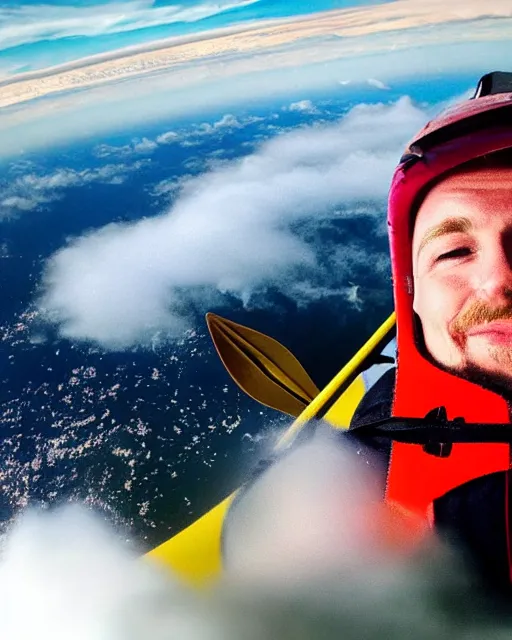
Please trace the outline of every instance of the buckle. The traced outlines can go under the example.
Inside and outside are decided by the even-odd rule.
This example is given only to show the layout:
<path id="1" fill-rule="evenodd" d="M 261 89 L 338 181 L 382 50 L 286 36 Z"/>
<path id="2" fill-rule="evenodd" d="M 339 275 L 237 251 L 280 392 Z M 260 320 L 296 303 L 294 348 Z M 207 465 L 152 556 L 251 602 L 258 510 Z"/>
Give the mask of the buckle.
<path id="1" fill-rule="evenodd" d="M 421 447 L 427 454 L 442 458 L 447 458 L 451 453 L 453 448 L 453 444 L 434 441 L 429 441 Z M 425 419 L 440 424 L 446 424 L 448 421 L 446 408 L 444 406 L 440 406 L 431 410 L 426 414 Z M 456 422 L 464 422 L 464 418 L 458 418 L 453 421 Z"/>

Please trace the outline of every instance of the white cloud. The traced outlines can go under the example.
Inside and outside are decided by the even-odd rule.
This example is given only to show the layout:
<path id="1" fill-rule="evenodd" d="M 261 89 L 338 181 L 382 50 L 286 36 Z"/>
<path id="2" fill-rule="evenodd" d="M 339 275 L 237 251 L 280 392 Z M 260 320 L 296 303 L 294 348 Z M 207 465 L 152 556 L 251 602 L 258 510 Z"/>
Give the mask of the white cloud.
<path id="1" fill-rule="evenodd" d="M 239 128 L 243 127 L 246 122 L 242 123 L 237 117 L 232 114 L 227 113 L 219 120 L 214 122 L 213 127 L 214 129 L 231 128 Z"/>
<path id="2" fill-rule="evenodd" d="M 248 116 L 244 118 L 238 118 L 232 114 L 226 114 L 219 119 L 219 120 L 212 123 L 204 122 L 192 129 L 191 133 L 195 135 L 207 135 L 225 131 L 231 131 L 236 129 L 240 129 L 247 125 L 262 121 L 264 118 L 256 116 Z"/>
<path id="3" fill-rule="evenodd" d="M 354 309 L 358 311 L 362 310 L 362 301 L 359 296 L 360 285 L 349 284 L 347 287 L 333 288 L 325 286 L 319 286 L 304 282 L 293 283 L 289 292 L 297 301 L 300 305 L 307 306 L 313 301 L 336 297 L 344 297 Z M 368 258 L 365 255 L 366 263 Z"/>
<path id="4" fill-rule="evenodd" d="M 125 157 L 136 154 L 141 155 L 150 155 L 158 146 L 157 141 L 151 140 L 144 136 L 142 139 L 135 138 L 128 144 L 120 146 L 101 144 L 96 146 L 93 152 L 96 157 L 103 158 L 111 156 Z"/>
<path id="5" fill-rule="evenodd" d="M 133 138 L 128 144 L 117 146 L 104 143 L 98 145 L 94 148 L 93 152 L 96 157 L 105 158 L 112 156 L 125 157 L 136 155 L 150 155 L 161 145 L 180 143 L 185 147 L 199 146 L 202 142 L 199 138 L 205 135 L 212 135 L 222 130 L 229 131 L 242 128 L 247 125 L 264 120 L 264 117 L 250 116 L 240 120 L 231 114 L 226 114 L 219 120 L 212 123 L 205 122 L 191 127 L 179 133 L 170 130 L 159 135 L 153 140 L 146 137 L 140 138 Z"/>
<path id="6" fill-rule="evenodd" d="M 34 196 L 27 198 L 14 196 L 5 198 L 0 201 L 0 220 L 8 220 L 17 216 L 21 213 L 32 211 L 43 205 L 53 201 L 59 198 L 59 196 L 52 197 Z"/>
<path id="7" fill-rule="evenodd" d="M 359 296 L 359 285 L 352 284 L 348 290 L 347 289 L 346 295 L 348 302 L 352 304 L 355 309 L 360 310 L 362 309 L 362 301 Z"/>
<path id="8" fill-rule="evenodd" d="M 195 139 L 191 138 L 193 139 L 185 139 L 181 142 L 181 146 L 188 148 L 197 147 L 202 145 L 202 141 L 201 140 L 196 138 Z"/>
<path id="9" fill-rule="evenodd" d="M 369 78 L 366 80 L 355 80 L 351 79 L 339 80 L 338 83 L 342 86 L 357 85 L 366 84 L 375 88 L 383 90 L 389 90 L 390 86 L 381 80 L 373 78 Z"/>
<path id="10" fill-rule="evenodd" d="M 0 594 L 2 601 L 2 615 L 0 619 L 0 635 L 5 640 L 21 640 L 38 636 L 41 640 L 73 638 L 92 640 L 103 638 L 128 637 L 140 640 L 147 637 L 148 629 L 152 628 L 151 637 L 164 638 L 159 630 L 174 625 L 178 636 L 193 639 L 202 637 L 193 632 L 199 627 L 192 615 L 200 615 L 195 597 L 180 588 L 171 574 L 164 575 L 148 562 L 141 562 L 136 550 L 124 544 L 113 528 L 83 506 L 67 505 L 56 510 L 42 511 L 30 510 L 17 519 L 4 540 L 0 565 Z M 161 609 L 155 620 L 155 604 L 167 600 L 166 612 Z M 32 615 L 22 615 L 24 602 L 30 606 Z M 80 632 L 76 632 L 76 619 L 80 619 Z M 206 618 L 200 622 L 207 626 Z"/>
<path id="11" fill-rule="evenodd" d="M 181 186 L 181 182 L 173 178 L 162 180 L 151 188 L 151 194 L 156 197 L 168 196 L 172 196 L 179 190 Z"/>
<path id="12" fill-rule="evenodd" d="M 131 165 L 117 164 L 109 164 L 98 168 L 79 170 L 64 168 L 59 169 L 50 174 L 29 173 L 18 177 L 0 190 L 0 220 L 15 216 L 20 213 L 34 210 L 43 205 L 59 199 L 64 189 L 72 187 L 78 187 L 95 182 L 100 182 L 106 184 L 122 184 L 126 178 L 128 174 L 141 169 L 144 165 L 145 161 L 138 161 Z"/>
<path id="13" fill-rule="evenodd" d="M 220 120 L 215 122 L 211 125 L 208 123 L 204 123 L 200 125 L 200 129 L 205 133 L 211 133 L 216 131 L 220 129 L 235 129 L 244 127 L 240 122 L 234 115 L 230 114 L 225 114 Z"/>
<path id="14" fill-rule="evenodd" d="M 288 108 L 289 111 L 301 112 L 311 114 L 317 114 L 318 110 L 312 102 L 313 101 L 305 99 L 300 101 L 296 102 L 290 104 Z"/>
<path id="15" fill-rule="evenodd" d="M 427 119 L 406 97 L 391 105 L 360 105 L 352 110 L 338 123 L 284 134 L 262 145 L 257 152 L 185 183 L 174 205 L 167 214 L 133 224 L 112 224 L 96 232 L 80 237 L 55 254 L 48 262 L 43 283 L 45 292 L 39 302 L 45 316 L 59 324 L 61 335 L 76 340 L 90 340 L 109 348 L 122 348 L 145 341 L 157 331 L 178 335 L 186 324 L 182 297 L 206 287 L 234 293 L 242 298 L 254 287 L 267 283 L 286 285 L 287 277 L 296 266 L 315 264 L 315 252 L 291 229 L 294 222 L 307 219 L 317 220 L 329 215 L 337 205 L 377 199 L 384 202 L 393 168 L 406 141 Z"/>
<path id="16" fill-rule="evenodd" d="M 194 174 L 188 174 L 184 173 L 178 177 L 174 177 L 162 180 L 159 182 L 151 186 L 148 190 L 151 195 L 156 198 L 162 198 L 167 201 L 174 197 L 183 187 L 187 182 L 193 179 Z M 206 166 L 203 159 L 199 160 L 195 160 L 191 158 L 183 163 L 183 168 L 186 169 L 198 171 Z"/>
<path id="17" fill-rule="evenodd" d="M 159 144 L 164 145 L 171 144 L 179 140 L 180 136 L 176 132 L 172 131 L 168 131 L 161 134 L 156 138 L 156 142 Z"/>
<path id="18" fill-rule="evenodd" d="M 372 78 L 371 78 L 367 80 L 368 84 L 373 87 L 384 90 L 389 90 L 390 88 L 387 84 L 380 80 Z"/>
<path id="19" fill-rule="evenodd" d="M 158 143 L 145 137 L 139 141 L 137 140 L 134 144 L 133 148 L 135 153 L 150 153 L 158 147 Z"/>
<path id="20" fill-rule="evenodd" d="M 237 118 L 237 117 L 232 114 L 226 114 L 219 120 L 213 123 L 213 128 L 216 129 L 228 128 L 232 129 L 236 128 L 240 128 L 244 126 Z"/>
<path id="21" fill-rule="evenodd" d="M 95 36 L 125 32 L 182 22 L 196 22 L 232 9 L 253 4 L 259 0 L 221 0 L 191 4 L 176 4 L 157 7 L 155 0 L 126 0 L 79 6 L 68 5 L 34 4 L 17 6 L 13 4 L 0 6 L 0 50 L 44 40 L 54 40 L 79 36 Z"/>

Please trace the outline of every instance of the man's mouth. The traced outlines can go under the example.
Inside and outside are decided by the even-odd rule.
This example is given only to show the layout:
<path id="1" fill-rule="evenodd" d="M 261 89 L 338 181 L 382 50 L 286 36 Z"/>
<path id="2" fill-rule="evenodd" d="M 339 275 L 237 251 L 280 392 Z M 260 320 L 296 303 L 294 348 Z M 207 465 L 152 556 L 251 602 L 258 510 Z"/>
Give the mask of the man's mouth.
<path id="1" fill-rule="evenodd" d="M 482 337 L 496 344 L 505 344 L 512 345 L 512 320 L 500 320 L 478 325 L 473 327 L 467 331 L 467 337 Z"/>

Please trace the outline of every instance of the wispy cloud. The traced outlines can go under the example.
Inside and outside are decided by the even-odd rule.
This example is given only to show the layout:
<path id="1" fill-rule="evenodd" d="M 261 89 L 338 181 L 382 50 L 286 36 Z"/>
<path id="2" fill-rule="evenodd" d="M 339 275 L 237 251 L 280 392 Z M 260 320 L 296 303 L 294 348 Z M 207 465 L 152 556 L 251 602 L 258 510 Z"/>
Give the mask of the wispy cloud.
<path id="1" fill-rule="evenodd" d="M 219 130 L 226 129 L 236 129 L 241 128 L 244 126 L 237 118 L 237 117 L 231 114 L 226 114 L 218 121 L 217 121 L 212 124 L 207 123 L 203 123 L 200 127 L 200 131 L 204 133 L 211 133 Z"/>
<path id="2" fill-rule="evenodd" d="M 59 169 L 51 173 L 27 173 L 18 177 L 0 189 L 0 219 L 14 217 L 21 213 L 31 211 L 61 198 L 65 188 L 78 187 L 95 182 L 116 185 L 122 184 L 130 173 L 140 170 L 144 165 L 145 161 L 139 161 L 130 165 L 120 164 L 109 164 L 98 168 L 79 170 L 64 168 Z"/>
<path id="3" fill-rule="evenodd" d="M 113 155 L 123 157 L 134 155 L 147 155 L 152 153 L 158 146 L 158 142 L 145 137 L 141 139 L 134 139 L 128 144 L 120 146 L 105 144 L 98 145 L 94 148 L 93 152 L 96 157 L 105 158 Z"/>
<path id="4" fill-rule="evenodd" d="M 343 79 L 338 82 L 341 86 L 358 85 L 368 85 L 377 89 L 385 90 L 389 90 L 391 87 L 387 84 L 381 80 L 374 78 L 369 78 L 365 80 L 359 80 Z"/>
<path id="5" fill-rule="evenodd" d="M 303 100 L 291 103 L 286 109 L 292 112 L 297 112 L 309 114 L 313 114 L 314 115 L 319 113 L 318 109 L 315 106 L 312 101 L 308 99 Z"/>
<path id="6" fill-rule="evenodd" d="M 55 40 L 79 36 L 94 36 L 118 33 L 183 22 L 196 22 L 232 9 L 253 4 L 260 0 L 222 0 L 160 6 L 153 0 L 127 0 L 123 2 L 116 1 L 82 6 L 66 5 L 37 4 L 17 5 L 13 3 L 0 5 L 0 50 L 44 40 Z"/>
<path id="7" fill-rule="evenodd" d="M 150 191 L 153 196 L 158 198 L 163 197 L 167 198 L 173 196 L 178 192 L 182 185 L 181 181 L 174 178 L 170 178 L 161 181 L 152 187 Z"/>
<path id="8" fill-rule="evenodd" d="M 216 134 L 222 135 L 245 127 L 246 126 L 261 122 L 267 119 L 274 119 L 275 113 L 265 118 L 258 116 L 236 116 L 228 112 L 218 120 L 213 122 L 203 122 L 190 128 L 186 135 L 190 137 L 197 137 Z"/>
<path id="9" fill-rule="evenodd" d="M 358 311 L 362 310 L 362 301 L 359 297 L 359 285 L 350 284 L 345 287 L 334 288 L 330 287 L 313 285 L 306 282 L 297 282 L 292 285 L 291 293 L 300 305 L 307 306 L 313 301 L 322 300 L 329 298 L 336 298 L 343 297 L 354 309 Z M 361 255 L 367 260 L 367 256 L 361 251 Z"/>
<path id="10" fill-rule="evenodd" d="M 354 205 L 361 201 L 384 201 L 393 167 L 406 140 L 424 123 L 426 116 L 405 97 L 392 105 L 359 105 L 338 123 L 283 134 L 262 145 L 258 152 L 184 183 L 174 205 L 166 214 L 134 224 L 112 224 L 94 233 L 80 237 L 55 254 L 48 263 L 43 283 L 45 292 L 39 303 L 46 317 L 58 324 L 62 336 L 77 340 L 90 340 L 109 348 L 122 348 L 144 341 L 160 330 L 177 336 L 187 324 L 186 298 L 206 288 L 232 293 L 244 299 L 252 288 L 269 282 L 286 288 L 293 269 L 299 266 L 314 267 L 316 260 L 315 250 L 296 233 L 293 224 L 306 219 L 320 220 L 331 215 L 337 205 Z"/>
<path id="11" fill-rule="evenodd" d="M 159 135 L 156 139 L 157 144 L 167 145 L 168 144 L 172 144 L 178 141 L 180 138 L 179 134 L 174 131 L 168 131 Z"/>
<path id="12" fill-rule="evenodd" d="M 226 114 L 218 120 L 211 123 L 204 122 L 187 127 L 179 132 L 173 131 L 164 132 L 153 139 L 146 137 L 140 138 L 134 138 L 127 144 L 118 146 L 103 143 L 98 145 L 94 148 L 93 153 L 96 157 L 105 158 L 112 156 L 125 157 L 136 155 L 150 155 L 161 145 L 169 145 L 178 143 L 186 147 L 199 146 L 202 142 L 201 137 L 219 134 L 225 134 L 252 124 L 264 121 L 266 119 L 258 116 L 247 116 L 238 118 L 232 114 Z"/>
<path id="13" fill-rule="evenodd" d="M 390 88 L 387 84 L 382 81 L 378 79 L 372 78 L 370 78 L 366 81 L 369 85 L 378 89 L 385 90 L 389 90 Z"/>

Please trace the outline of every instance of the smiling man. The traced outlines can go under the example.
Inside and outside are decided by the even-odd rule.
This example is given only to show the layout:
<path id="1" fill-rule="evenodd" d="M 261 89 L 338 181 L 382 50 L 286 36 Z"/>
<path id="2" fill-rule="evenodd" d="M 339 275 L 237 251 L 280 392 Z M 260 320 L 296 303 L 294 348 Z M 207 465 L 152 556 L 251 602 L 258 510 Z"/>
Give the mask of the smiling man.
<path id="1" fill-rule="evenodd" d="M 337 442 L 357 448 L 357 466 L 377 472 L 377 501 L 384 500 L 384 512 L 374 509 L 365 512 L 361 502 L 353 512 L 365 521 L 361 531 L 377 529 L 382 542 L 392 536 L 401 550 L 417 543 L 427 530 L 434 529 L 462 549 L 484 584 L 512 596 L 512 122 L 512 74 L 491 73 L 481 79 L 475 97 L 451 108 L 427 124 L 407 147 L 395 171 L 390 188 L 388 218 L 397 332 L 397 362 L 367 391 L 355 413 L 348 431 L 340 431 Z M 259 493 L 266 484 L 260 479 L 286 467 L 286 455 L 274 465 L 264 465 L 234 503 L 223 537 L 225 565 L 235 564 L 247 554 L 247 535 L 239 535 L 240 547 L 230 542 L 238 524 L 243 526 L 252 497 L 265 504 Z M 357 495 L 357 475 L 349 472 L 347 479 L 333 481 L 318 494 L 330 494 L 326 515 L 319 515 L 314 537 L 324 551 L 328 540 L 343 545 L 344 496 Z M 265 501 L 274 506 L 259 539 L 265 549 L 277 528 L 280 513 L 286 511 L 288 493 L 277 491 L 275 483 L 269 482 Z M 314 543 L 293 549 L 292 534 L 287 532 L 279 549 L 279 560 L 293 564 L 304 556 L 314 563 L 318 560 Z M 327 552 L 322 558 L 327 565 L 336 557 Z M 261 523 L 261 510 L 254 509 Z"/>
<path id="2" fill-rule="evenodd" d="M 512 396 L 512 159 L 498 154 L 472 163 L 446 176 L 430 190 L 419 208 L 415 221 L 412 248 L 414 283 L 414 309 L 420 320 L 425 348 L 435 362 L 447 370 L 501 392 L 508 397 Z"/>
<path id="3" fill-rule="evenodd" d="M 384 500 L 420 517 L 462 547 L 486 582 L 512 595 L 512 421 L 512 74 L 495 72 L 482 77 L 474 97 L 449 109 L 428 123 L 408 146 L 395 171 L 390 189 L 388 218 L 397 326 L 397 368 L 385 374 L 363 399 L 354 416 L 350 432 L 363 448 L 377 450 L 384 463 Z M 386 420 L 389 415 L 409 430 L 415 430 L 415 439 L 405 441 L 392 419 L 386 425 L 385 438 L 363 437 L 365 427 L 372 422 Z"/>

